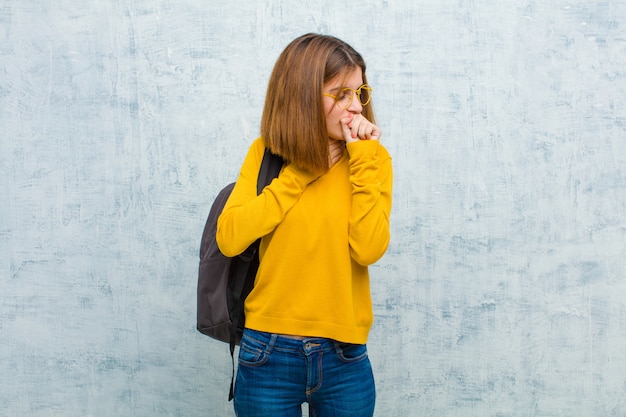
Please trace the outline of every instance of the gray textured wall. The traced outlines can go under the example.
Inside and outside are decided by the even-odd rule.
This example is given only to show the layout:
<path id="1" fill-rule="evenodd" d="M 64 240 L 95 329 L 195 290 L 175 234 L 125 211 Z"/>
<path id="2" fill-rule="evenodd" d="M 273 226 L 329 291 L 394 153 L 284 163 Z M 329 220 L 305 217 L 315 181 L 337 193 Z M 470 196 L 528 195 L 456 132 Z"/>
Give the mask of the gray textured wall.
<path id="1" fill-rule="evenodd" d="M 623 1 L 514 1 L 368 0 L 361 2 L 122 0 L 80 2 L 3 0 L 0 9 L 0 416 L 233 416 L 226 395 L 231 372 L 228 348 L 195 332 L 195 288 L 199 239 L 209 206 L 220 187 L 235 178 L 248 145 L 257 135 L 267 79 L 277 55 L 292 38 L 308 31 L 334 34 L 350 42 L 367 58 L 383 140 L 394 157 L 396 174 L 391 246 L 387 254 L 372 270 L 376 318 L 369 347 L 378 382 L 377 416 L 626 416 L 626 6 Z"/>

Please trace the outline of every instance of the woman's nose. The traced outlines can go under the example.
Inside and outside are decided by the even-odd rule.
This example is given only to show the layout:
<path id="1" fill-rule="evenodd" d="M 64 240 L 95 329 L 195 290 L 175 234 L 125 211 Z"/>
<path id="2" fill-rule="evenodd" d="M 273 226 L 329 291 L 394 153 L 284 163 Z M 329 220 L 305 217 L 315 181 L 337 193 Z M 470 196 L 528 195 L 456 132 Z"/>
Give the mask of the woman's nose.
<path id="1" fill-rule="evenodd" d="M 354 113 L 360 114 L 361 113 L 363 109 L 363 105 L 361 104 L 360 97 L 355 93 L 357 92 L 353 92 L 354 96 L 352 97 L 352 101 L 349 107 L 348 106 L 348 110 Z"/>

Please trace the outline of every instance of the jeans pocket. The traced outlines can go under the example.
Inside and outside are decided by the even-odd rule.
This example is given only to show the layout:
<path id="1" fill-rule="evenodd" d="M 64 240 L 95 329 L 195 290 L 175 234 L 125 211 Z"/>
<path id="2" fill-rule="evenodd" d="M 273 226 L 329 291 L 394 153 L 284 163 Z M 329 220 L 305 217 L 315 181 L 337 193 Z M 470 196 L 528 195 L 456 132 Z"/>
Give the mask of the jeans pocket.
<path id="1" fill-rule="evenodd" d="M 245 333 L 241 341 L 238 359 L 238 364 L 245 366 L 250 366 L 254 367 L 263 365 L 267 361 L 269 354 L 267 351 L 265 343 L 259 341 L 247 336 Z"/>
<path id="2" fill-rule="evenodd" d="M 338 356 L 341 361 L 348 363 L 353 363 L 358 362 L 367 358 L 368 356 L 367 349 L 365 344 L 358 344 L 340 343 L 336 343 L 336 351 Z"/>

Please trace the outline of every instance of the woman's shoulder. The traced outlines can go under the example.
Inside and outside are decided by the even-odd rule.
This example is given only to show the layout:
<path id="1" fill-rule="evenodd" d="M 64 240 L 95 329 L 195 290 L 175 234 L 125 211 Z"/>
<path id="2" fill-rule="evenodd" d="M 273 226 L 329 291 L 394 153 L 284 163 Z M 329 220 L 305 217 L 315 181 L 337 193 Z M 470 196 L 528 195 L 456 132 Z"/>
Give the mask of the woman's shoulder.
<path id="1" fill-rule="evenodd" d="M 260 136 L 253 140 L 253 141 L 251 145 L 252 146 L 256 148 L 264 149 L 265 147 L 265 140 L 263 139 L 264 138 Z"/>
<path id="2" fill-rule="evenodd" d="M 257 154 L 262 154 L 265 148 L 265 142 L 263 138 L 261 137 L 256 137 L 258 138 L 254 139 L 250 146 L 250 150 Z"/>
<path id="3" fill-rule="evenodd" d="M 255 164 L 260 164 L 260 162 L 263 157 L 265 146 L 265 142 L 262 137 L 257 137 L 250 145 L 247 154 L 247 159 L 250 164 L 253 160 Z"/>

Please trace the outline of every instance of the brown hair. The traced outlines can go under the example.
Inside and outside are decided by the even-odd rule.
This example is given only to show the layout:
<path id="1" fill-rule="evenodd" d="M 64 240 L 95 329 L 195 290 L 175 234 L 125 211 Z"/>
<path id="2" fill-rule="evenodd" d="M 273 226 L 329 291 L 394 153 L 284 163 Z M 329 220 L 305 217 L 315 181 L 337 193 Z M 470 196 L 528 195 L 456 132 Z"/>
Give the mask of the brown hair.
<path id="1" fill-rule="evenodd" d="M 365 72 L 366 68 L 363 57 L 344 41 L 328 35 L 305 34 L 292 41 L 279 56 L 270 78 L 261 123 L 261 134 L 266 144 L 272 152 L 281 156 L 288 162 L 296 164 L 296 166 L 316 172 L 324 172 L 328 170 L 328 135 L 322 99 L 322 91 L 324 84 L 339 76 L 345 76 L 350 72 L 358 68 L 362 71 L 364 83 L 367 83 Z M 374 116 L 371 104 L 364 107 L 362 115 L 374 123 Z"/>

